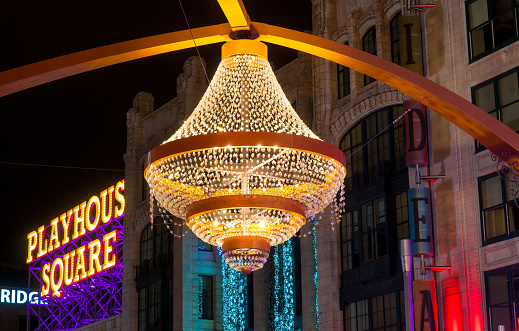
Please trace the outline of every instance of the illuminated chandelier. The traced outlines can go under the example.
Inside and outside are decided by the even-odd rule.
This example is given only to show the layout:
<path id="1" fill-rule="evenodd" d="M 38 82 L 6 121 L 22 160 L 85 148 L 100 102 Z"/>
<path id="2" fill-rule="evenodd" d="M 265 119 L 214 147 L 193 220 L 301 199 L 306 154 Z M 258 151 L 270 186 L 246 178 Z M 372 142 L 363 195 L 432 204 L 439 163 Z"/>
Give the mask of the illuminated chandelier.
<path id="1" fill-rule="evenodd" d="M 149 152 L 145 177 L 149 184 L 151 196 L 164 208 L 173 215 L 186 220 L 188 227 L 203 241 L 222 248 L 222 253 L 229 266 L 246 274 L 261 268 L 268 258 L 271 246 L 281 244 L 293 236 L 310 217 L 314 216 L 332 202 L 345 177 L 345 157 L 340 149 L 319 139 L 299 118 L 282 91 L 267 60 L 267 46 L 259 41 L 245 39 L 228 42 L 222 48 L 222 60 L 206 92 L 192 114 L 169 139 Z"/>

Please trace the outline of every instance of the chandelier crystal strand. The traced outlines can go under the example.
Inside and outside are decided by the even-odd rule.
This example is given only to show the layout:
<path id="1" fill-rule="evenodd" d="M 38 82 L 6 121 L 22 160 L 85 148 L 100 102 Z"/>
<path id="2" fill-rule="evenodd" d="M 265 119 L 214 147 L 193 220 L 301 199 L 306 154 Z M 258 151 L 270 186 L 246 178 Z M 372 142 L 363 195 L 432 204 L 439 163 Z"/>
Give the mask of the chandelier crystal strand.
<path id="1" fill-rule="evenodd" d="M 208 89 L 191 115 L 169 139 L 149 153 L 145 177 L 158 204 L 174 216 L 182 218 L 197 237 L 213 245 L 222 247 L 222 254 L 231 268 L 247 273 L 262 267 L 269 255 L 270 247 L 284 242 L 293 236 L 309 218 L 314 216 L 332 202 L 342 185 L 346 172 L 344 154 L 338 148 L 319 139 L 300 119 L 281 89 L 267 60 L 265 44 L 251 40 L 237 40 L 225 44 L 222 51 L 223 58 Z"/>

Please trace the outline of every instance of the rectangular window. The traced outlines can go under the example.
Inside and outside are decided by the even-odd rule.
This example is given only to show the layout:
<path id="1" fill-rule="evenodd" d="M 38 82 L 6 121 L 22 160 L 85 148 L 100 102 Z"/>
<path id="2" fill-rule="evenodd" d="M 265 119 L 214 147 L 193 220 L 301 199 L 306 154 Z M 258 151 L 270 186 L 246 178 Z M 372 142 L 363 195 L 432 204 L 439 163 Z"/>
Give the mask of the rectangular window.
<path id="1" fill-rule="evenodd" d="M 400 65 L 401 63 L 400 51 L 399 28 L 399 20 L 401 16 L 401 13 L 398 13 L 390 22 L 390 28 L 391 50 L 391 58 L 392 62 L 397 64 Z"/>
<path id="2" fill-rule="evenodd" d="M 204 276 L 198 275 L 198 318 L 202 319 L 213 320 L 213 281 L 212 276 Z"/>
<path id="3" fill-rule="evenodd" d="M 139 331 L 145 331 L 146 329 L 147 322 L 146 315 L 146 288 L 141 288 L 139 292 L 138 315 L 138 319 L 139 319 L 138 323 L 138 327 Z"/>
<path id="4" fill-rule="evenodd" d="M 367 149 L 367 181 L 370 182 L 383 177 L 385 171 L 388 167 L 391 156 L 390 139 L 390 130 L 383 131 L 389 124 L 388 109 L 385 109 L 365 119 L 366 139 L 371 142 L 364 147 Z"/>
<path id="5" fill-rule="evenodd" d="M 363 247 L 363 262 L 365 262 L 385 256 L 387 253 L 387 243 L 385 209 L 384 198 L 379 198 L 361 206 L 362 239 Z"/>
<path id="6" fill-rule="evenodd" d="M 473 61 L 478 59 L 517 40 L 518 38 L 517 19 L 518 15 L 519 1 L 515 0 L 471 0 L 466 2 L 466 10 L 470 50 L 470 59 Z"/>
<path id="7" fill-rule="evenodd" d="M 511 194 L 512 184 L 508 181 L 512 181 L 514 176 L 510 173 L 505 176 L 506 180 L 502 178 L 497 173 L 480 179 L 479 188 L 480 204 L 484 244 L 492 243 L 519 235 L 519 208 L 515 203 L 515 197 Z"/>
<path id="8" fill-rule="evenodd" d="M 168 308 L 166 313 L 167 319 L 167 323 L 166 321 L 167 326 L 171 326 L 167 329 L 172 329 L 173 321 L 173 279 L 169 277 L 168 282 Z"/>
<path id="9" fill-rule="evenodd" d="M 496 331 L 500 330 L 499 326 L 504 326 L 504 330 L 516 330 L 519 325 L 519 265 L 513 266 L 490 271 L 485 273 L 487 311 L 490 331 Z"/>
<path id="10" fill-rule="evenodd" d="M 161 289 L 161 283 L 162 282 L 159 281 L 149 284 L 148 289 L 148 327 L 151 328 L 160 325 L 161 319 Z"/>
<path id="11" fill-rule="evenodd" d="M 363 51 L 373 55 L 377 55 L 376 35 L 376 31 L 374 26 L 373 28 L 369 29 L 363 37 L 362 40 L 362 47 Z M 376 81 L 375 79 L 369 76 L 364 75 L 364 86 L 368 85 Z"/>
<path id="12" fill-rule="evenodd" d="M 397 234 L 398 244 L 403 239 L 410 239 L 409 229 L 408 208 L 408 204 L 407 191 L 400 193 L 395 195 L 395 204 L 396 218 Z M 400 257 L 400 245 L 398 245 L 399 255 Z"/>
<path id="13" fill-rule="evenodd" d="M 338 93 L 338 99 L 340 99 L 350 94 L 350 71 L 349 67 L 343 66 L 344 65 L 337 64 L 337 71 Z M 348 42 L 344 44 L 348 45 Z"/>
<path id="14" fill-rule="evenodd" d="M 405 302 L 403 296 L 403 291 L 397 291 L 388 293 L 371 298 L 350 303 L 345 306 L 344 313 L 344 330 L 349 331 L 372 330 L 386 330 L 405 331 Z"/>
<path id="15" fill-rule="evenodd" d="M 360 210 L 353 210 L 344 214 L 341 222 L 341 232 L 342 270 L 344 271 L 359 267 L 361 263 L 364 263 L 387 255 L 387 237 L 386 214 L 384 198 L 380 198 L 361 205 Z M 401 226 L 404 227 L 405 221 L 401 221 Z M 407 214 L 401 217 L 407 218 Z"/>
<path id="16" fill-rule="evenodd" d="M 338 92 L 338 99 L 340 99 L 350 94 L 350 69 L 351 68 L 337 64 L 337 68 Z"/>
<path id="17" fill-rule="evenodd" d="M 405 155 L 404 125 L 404 121 L 399 119 L 393 126 L 393 137 L 394 145 L 393 143 L 394 155 L 395 171 L 398 172 L 405 170 L 407 170 L 407 165 Z M 391 119 L 394 120 L 398 119 L 399 117 L 403 115 L 403 106 L 392 106 L 391 109 L 393 113 Z"/>
<path id="18" fill-rule="evenodd" d="M 350 212 L 344 213 L 342 217 L 341 228 L 342 254 L 342 270 L 345 271 L 360 266 L 360 229 L 359 224 L 358 213 L 356 210 Z"/>
<path id="19" fill-rule="evenodd" d="M 477 86 L 472 89 L 473 103 L 477 106 L 488 112 L 488 113 L 508 126 L 514 131 L 519 132 L 519 72 L 518 68 L 483 83 Z M 484 146 L 478 145 L 478 151 L 484 150 Z"/>

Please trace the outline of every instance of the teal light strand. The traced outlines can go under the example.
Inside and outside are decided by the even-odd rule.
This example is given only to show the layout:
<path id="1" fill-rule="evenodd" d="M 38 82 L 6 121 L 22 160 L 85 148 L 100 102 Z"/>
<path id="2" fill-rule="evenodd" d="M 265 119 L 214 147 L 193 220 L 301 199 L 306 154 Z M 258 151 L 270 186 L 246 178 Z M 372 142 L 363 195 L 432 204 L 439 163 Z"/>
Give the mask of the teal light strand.
<path id="1" fill-rule="evenodd" d="M 281 284 L 280 261 L 279 246 L 275 246 L 274 249 L 273 261 L 274 273 L 274 288 L 273 292 L 274 302 L 273 312 L 274 318 L 274 325 L 279 326 L 283 320 L 280 312 L 280 308 L 282 305 L 280 301 L 282 298 L 280 295 L 281 288 Z"/>
<path id="2" fill-rule="evenodd" d="M 294 293 L 295 289 L 294 278 L 294 268 L 293 245 L 291 239 L 286 242 L 273 248 L 272 260 L 273 266 L 273 291 L 271 292 L 273 297 L 273 305 L 272 310 L 274 326 L 276 331 L 293 331 L 295 327 L 295 310 Z"/>
<path id="3" fill-rule="evenodd" d="M 244 330 L 246 323 L 247 299 L 247 276 L 230 268 L 225 261 L 224 257 L 222 255 L 222 281 L 223 303 L 222 326 L 225 331 L 229 331 Z"/>
<path id="4" fill-rule="evenodd" d="M 316 230 L 315 225 L 312 230 L 313 243 L 314 263 L 315 267 L 314 274 L 315 296 L 315 305 L 316 321 L 316 325 L 317 331 L 319 328 L 319 310 L 318 289 L 318 278 L 317 267 L 317 263 L 316 234 Z M 315 218 L 314 221 L 315 223 Z"/>
<path id="5" fill-rule="evenodd" d="M 294 276 L 293 278 L 294 266 L 293 251 L 292 238 L 282 245 L 281 249 L 282 251 L 282 259 L 283 281 L 284 304 L 283 309 L 283 326 L 282 330 L 294 330 L 294 319 L 295 315 L 294 294 Z"/>

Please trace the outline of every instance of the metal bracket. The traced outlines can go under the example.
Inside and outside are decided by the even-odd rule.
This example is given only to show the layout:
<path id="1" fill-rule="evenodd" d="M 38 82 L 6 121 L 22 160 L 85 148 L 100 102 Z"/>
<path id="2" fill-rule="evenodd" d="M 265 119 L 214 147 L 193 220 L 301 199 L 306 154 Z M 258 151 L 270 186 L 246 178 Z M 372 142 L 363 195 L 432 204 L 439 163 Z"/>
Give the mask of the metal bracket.
<path id="1" fill-rule="evenodd" d="M 436 6 L 433 4 L 411 4 L 411 0 L 406 0 L 405 3 L 405 7 L 407 11 L 414 10 L 421 11 L 419 12 L 424 12 L 429 8 L 433 8 Z"/>
<path id="2" fill-rule="evenodd" d="M 435 182 L 439 179 L 444 179 L 447 177 L 444 175 L 436 175 L 422 176 L 418 165 L 416 165 L 416 181 L 415 181 L 418 186 L 419 187 L 422 181 L 422 180 L 426 180 L 428 182 Z"/>

